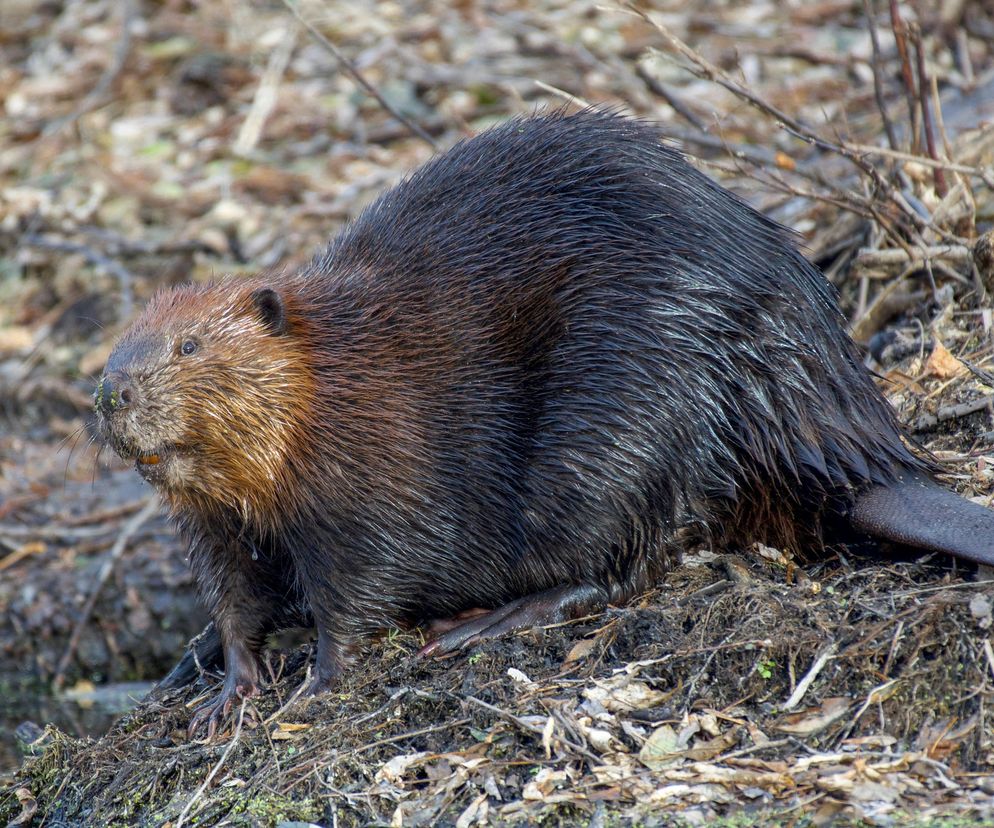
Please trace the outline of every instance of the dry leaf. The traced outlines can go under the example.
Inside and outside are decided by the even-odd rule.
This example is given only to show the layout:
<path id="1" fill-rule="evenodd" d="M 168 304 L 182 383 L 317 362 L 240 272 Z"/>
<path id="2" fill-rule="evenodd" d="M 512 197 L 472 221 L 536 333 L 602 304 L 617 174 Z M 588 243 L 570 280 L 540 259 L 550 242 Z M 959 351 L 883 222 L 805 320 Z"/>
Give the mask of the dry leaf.
<path id="1" fill-rule="evenodd" d="M 299 731 L 304 731 L 313 727 L 309 724 L 301 723 L 278 723 L 276 727 L 270 734 L 270 738 L 276 741 L 285 741 L 294 739 Z"/>
<path id="2" fill-rule="evenodd" d="M 29 789 L 25 787 L 21 787 L 16 790 L 15 795 L 22 809 L 21 813 L 7 824 L 7 828 L 30 825 L 35 814 L 38 808 L 37 802 Z"/>
<path id="3" fill-rule="evenodd" d="M 653 732 L 642 747 L 639 754 L 639 758 L 649 769 L 658 770 L 681 760 L 686 743 L 682 743 L 678 735 L 671 725 L 662 725 Z"/>
<path id="4" fill-rule="evenodd" d="M 384 763 L 377 772 L 375 776 L 376 781 L 386 781 L 398 785 L 402 783 L 404 775 L 410 766 L 419 762 L 429 755 L 428 751 L 396 756 Z"/>
<path id="5" fill-rule="evenodd" d="M 308 723 L 298 723 L 280 722 L 277 726 L 281 731 L 288 732 L 295 732 L 309 729 L 313 726 Z"/>
<path id="6" fill-rule="evenodd" d="M 967 372 L 966 366 L 958 359 L 937 339 L 933 350 L 926 363 L 925 370 L 940 379 L 947 379 L 958 376 Z"/>
<path id="7" fill-rule="evenodd" d="M 579 640 L 571 649 L 564 660 L 564 664 L 569 664 L 586 658 L 594 651 L 597 641 L 593 638 Z"/>
<path id="8" fill-rule="evenodd" d="M 470 804 L 461 814 L 456 821 L 455 828 L 468 828 L 474 823 L 485 826 L 488 822 L 488 811 L 487 794 L 483 793 L 476 797 Z"/>
<path id="9" fill-rule="evenodd" d="M 27 327 L 21 326 L 11 326 L 4 328 L 0 328 L 0 355 L 15 354 L 27 351 L 31 348 L 33 341 L 33 336 L 31 332 Z"/>
<path id="10" fill-rule="evenodd" d="M 823 730 L 839 719 L 846 715 L 852 703 L 848 697 L 829 697 L 820 706 L 806 709 L 786 717 L 781 724 L 775 725 L 776 730 L 800 736 L 808 736 Z"/>
<path id="11" fill-rule="evenodd" d="M 794 159 L 781 151 L 777 151 L 775 155 L 775 164 L 781 169 L 792 171 L 796 168 L 796 163 Z"/>
<path id="12" fill-rule="evenodd" d="M 713 758 L 725 752 L 738 743 L 742 729 L 736 726 L 724 734 L 707 741 L 703 741 L 684 752 L 685 758 L 695 761 L 705 761 Z"/>
<path id="13" fill-rule="evenodd" d="M 515 683 L 520 684 L 527 688 L 534 687 L 535 683 L 522 671 L 516 668 L 512 667 L 507 669 L 507 674 Z"/>
<path id="14" fill-rule="evenodd" d="M 522 798 L 526 800 L 535 800 L 539 801 L 546 800 L 559 783 L 566 782 L 568 778 L 565 771 L 557 771 L 550 768 L 542 768 L 536 775 L 534 779 L 525 786 L 522 793 Z"/>
<path id="15" fill-rule="evenodd" d="M 634 680 L 626 674 L 621 674 L 607 681 L 597 683 L 595 687 L 583 691 L 585 697 L 600 704 L 607 710 L 617 712 L 629 712 L 633 710 L 646 709 L 658 706 L 667 699 L 669 694 L 654 690 L 646 683 Z"/>

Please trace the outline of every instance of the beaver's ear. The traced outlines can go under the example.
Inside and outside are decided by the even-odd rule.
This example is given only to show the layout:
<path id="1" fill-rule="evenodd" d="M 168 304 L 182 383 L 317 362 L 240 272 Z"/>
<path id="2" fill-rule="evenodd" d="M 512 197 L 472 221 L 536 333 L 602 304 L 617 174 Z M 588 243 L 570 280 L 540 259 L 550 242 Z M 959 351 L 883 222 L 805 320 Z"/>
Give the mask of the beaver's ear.
<path id="1" fill-rule="evenodd" d="M 277 291 L 270 288 L 260 288 L 251 293 L 251 299 L 257 310 L 261 322 L 275 335 L 283 335 L 287 329 L 286 309 L 282 298 Z"/>

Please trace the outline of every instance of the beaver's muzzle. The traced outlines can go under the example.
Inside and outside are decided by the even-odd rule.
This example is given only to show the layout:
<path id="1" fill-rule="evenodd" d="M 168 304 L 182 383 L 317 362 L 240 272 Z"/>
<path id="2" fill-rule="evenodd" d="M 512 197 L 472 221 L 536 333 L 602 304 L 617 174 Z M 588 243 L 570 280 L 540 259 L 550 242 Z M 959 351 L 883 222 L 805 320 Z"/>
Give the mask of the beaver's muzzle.
<path id="1" fill-rule="evenodd" d="M 135 390 L 130 378 L 125 372 L 111 372 L 106 373 L 98 384 L 94 395 L 95 409 L 106 417 L 133 404 L 135 396 Z"/>

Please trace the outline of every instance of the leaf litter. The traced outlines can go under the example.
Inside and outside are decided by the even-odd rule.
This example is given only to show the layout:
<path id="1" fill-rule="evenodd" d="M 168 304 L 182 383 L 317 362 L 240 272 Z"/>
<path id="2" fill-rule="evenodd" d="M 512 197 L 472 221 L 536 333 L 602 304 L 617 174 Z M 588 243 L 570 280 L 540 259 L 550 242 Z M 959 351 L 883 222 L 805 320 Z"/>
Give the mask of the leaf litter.
<path id="1" fill-rule="evenodd" d="M 417 632 L 392 631 L 326 697 L 291 703 L 307 672 L 310 644 L 281 645 L 267 654 L 272 686 L 212 742 L 189 742 L 184 733 L 192 706 L 217 684 L 211 676 L 181 694 L 145 702 L 97 740 L 25 727 L 26 760 L 0 795 L 0 818 L 22 825 L 510 824 L 702 824 L 737 814 L 757 824 L 907 824 L 950 816 L 983 824 L 994 820 L 992 575 L 965 576 L 933 562 L 887 561 L 840 549 L 818 562 L 795 561 L 782 550 L 753 549 L 736 556 L 698 552 L 636 604 L 566 625 L 523 633 L 441 661 L 419 661 Z M 357 86 L 336 60 L 277 4 L 90 1 L 66 4 L 13 0 L 6 11 L 0 83 L 7 118 L 0 126 L 0 389 L 11 430 L 0 434 L 0 645 L 11 668 L 50 681 L 63 660 L 68 684 L 82 694 L 90 676 L 160 675 L 195 615 L 181 549 L 167 528 L 151 522 L 111 559 L 112 539 L 141 504 L 123 466 L 93 468 L 96 452 L 83 445 L 69 460 L 52 447 L 85 429 L 91 389 L 115 334 L 154 289 L 175 282 L 298 263 L 383 189 L 430 156 L 432 148 Z M 987 506 L 994 487 L 992 340 L 994 146 L 990 10 L 983 4 L 874 8 L 872 30 L 859 4 L 655 4 L 648 16 L 587 2 L 378 4 L 374 15 L 331 0 L 299 7 L 398 111 L 443 146 L 509 115 L 573 100 L 618 104 L 658 121 L 715 176 L 803 236 L 807 251 L 837 286 L 854 330 L 912 435 L 946 464 L 949 484 Z M 100 594 L 85 591 L 106 562 L 109 579 Z M 888 118 L 875 100 L 878 78 Z"/>

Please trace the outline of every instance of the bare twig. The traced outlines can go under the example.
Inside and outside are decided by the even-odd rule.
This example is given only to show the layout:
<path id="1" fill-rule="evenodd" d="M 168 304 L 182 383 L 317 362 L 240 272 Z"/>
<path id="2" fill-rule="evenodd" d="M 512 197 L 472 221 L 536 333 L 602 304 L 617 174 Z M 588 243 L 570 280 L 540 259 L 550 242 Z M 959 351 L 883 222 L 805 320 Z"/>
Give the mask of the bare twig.
<path id="1" fill-rule="evenodd" d="M 958 357 L 959 361 L 963 363 L 973 375 L 986 384 L 994 386 L 994 374 L 981 368 L 972 362 L 962 357 Z"/>
<path id="2" fill-rule="evenodd" d="M 77 227 L 79 232 L 91 238 L 98 239 L 106 255 L 124 257 L 161 254 L 166 255 L 174 255 L 196 253 L 217 254 L 213 248 L 201 241 L 194 239 L 171 241 L 154 241 L 143 239 L 130 239 L 110 229 L 89 225 Z"/>
<path id="3" fill-rule="evenodd" d="M 311 667 L 308 663 L 304 681 L 294 690 L 283 704 L 272 714 L 261 723 L 264 728 L 282 716 L 303 694 L 310 683 L 311 675 Z"/>
<path id="4" fill-rule="evenodd" d="M 29 543 L 19 545 L 11 544 L 0 538 L 0 543 L 13 551 L 0 559 L 0 572 L 13 566 L 22 560 L 33 555 L 43 553 L 46 549 L 45 544 Z"/>
<path id="5" fill-rule="evenodd" d="M 807 673 L 798 684 L 794 691 L 782 707 L 782 711 L 790 711 L 801 701 L 812 683 L 827 663 L 835 656 L 838 647 L 837 642 L 833 642 L 819 654 Z"/>
<path id="6" fill-rule="evenodd" d="M 894 678 L 883 682 L 870 690 L 867 694 L 862 705 L 854 715 L 846 726 L 837 737 L 837 742 L 841 742 L 847 739 L 865 712 L 874 704 L 879 704 L 888 697 L 892 688 L 902 680 L 901 678 Z"/>
<path id="7" fill-rule="evenodd" d="M 973 64 L 969 49 L 969 38 L 965 29 L 960 26 L 955 26 L 955 33 L 957 63 L 963 75 L 964 81 L 964 86 L 968 88 L 973 86 L 975 82 L 975 77 Z"/>
<path id="8" fill-rule="evenodd" d="M 104 536 L 113 531 L 113 526 L 30 526 L 10 524 L 0 524 L 0 537 L 12 539 L 59 539 L 72 541 L 90 539 Z"/>
<path id="9" fill-rule="evenodd" d="M 986 579 L 988 580 L 970 581 L 966 581 L 958 583 L 947 583 L 936 586 L 911 589 L 901 590 L 892 594 L 892 598 L 901 598 L 957 589 L 980 589 L 994 586 L 994 579 Z"/>
<path id="10" fill-rule="evenodd" d="M 233 146 L 233 152 L 238 155 L 245 156 L 252 152 L 258 143 L 263 127 L 277 100 L 277 88 L 284 75 L 296 44 L 298 31 L 296 23 L 290 23 L 279 42 L 270 54 L 267 65 L 260 79 L 250 110 L 243 123 Z"/>
<path id="11" fill-rule="evenodd" d="M 182 828 L 193 807 L 203 794 L 214 778 L 226 762 L 228 757 L 238 743 L 241 735 L 246 705 L 248 700 L 243 698 L 240 706 L 238 719 L 233 737 L 226 747 L 218 761 L 212 768 L 202 783 L 194 793 L 181 812 L 175 824 L 175 828 Z"/>
<path id="12" fill-rule="evenodd" d="M 57 691 L 64 682 L 65 672 L 76 650 L 82 632 L 87 623 L 98 596 L 113 570 L 115 564 L 119 560 L 131 539 L 144 523 L 158 511 L 158 498 L 150 497 L 142 510 L 133 516 L 124 526 L 114 545 L 106 556 L 98 573 L 97 578 L 83 607 L 69 640 L 65 651 L 60 661 L 52 684 Z"/>
<path id="13" fill-rule="evenodd" d="M 635 73 L 655 95 L 661 98 L 677 113 L 697 129 L 703 132 L 706 128 L 705 123 L 692 111 L 687 106 L 679 97 L 673 94 L 656 78 L 651 75 L 642 63 L 636 63 Z"/>
<path id="14" fill-rule="evenodd" d="M 913 41 L 915 48 L 917 69 L 919 97 L 928 156 L 934 160 L 938 160 L 938 154 L 936 146 L 929 99 L 930 84 L 927 79 L 923 41 L 920 28 L 916 25 L 912 29 Z M 936 192 L 942 199 L 948 192 L 948 187 L 942 167 L 933 167 L 933 175 Z"/>
<path id="15" fill-rule="evenodd" d="M 466 725 L 471 724 L 472 719 L 464 718 L 418 729 L 393 736 L 383 738 L 356 748 L 348 752 L 348 755 L 355 755 L 375 748 L 435 732 L 452 729 Z"/>
<path id="16" fill-rule="evenodd" d="M 118 262 L 99 251 L 85 244 L 58 239 L 54 239 L 30 232 L 20 237 L 20 242 L 25 245 L 41 249 L 47 249 L 61 252 L 82 254 L 92 265 L 101 268 L 117 278 L 120 284 L 121 295 L 120 316 L 121 320 L 129 318 L 133 308 L 133 291 L 132 286 L 134 279 L 130 271 Z"/>
<path id="17" fill-rule="evenodd" d="M 931 259 L 940 259 L 965 264 L 971 260 L 972 254 L 971 250 L 964 245 L 939 245 L 922 248 L 911 248 L 911 253 L 905 250 L 892 249 L 880 250 L 860 250 L 857 256 L 856 263 L 864 267 L 904 265 L 911 263 L 922 263 Z"/>
<path id="18" fill-rule="evenodd" d="M 939 168 L 972 176 L 983 179 L 989 174 L 986 170 L 976 167 L 951 162 L 940 158 L 934 159 L 919 155 L 915 155 L 897 150 L 846 141 L 844 145 L 851 151 L 868 155 L 878 155 L 915 163 L 927 167 Z"/>
<path id="19" fill-rule="evenodd" d="M 911 431 L 915 433 L 935 427 L 938 423 L 963 417 L 980 411 L 989 410 L 994 412 L 994 394 L 979 399 L 951 406 L 943 406 L 934 414 L 929 414 L 919 417 L 910 427 Z"/>
<path id="20" fill-rule="evenodd" d="M 896 656 L 905 627 L 905 620 L 901 619 L 896 626 L 895 630 L 884 666 L 882 671 L 882 675 L 890 675 L 891 667 Z"/>
<path id="21" fill-rule="evenodd" d="M 915 93 L 915 85 L 907 41 L 907 27 L 900 15 L 898 0 L 889 0 L 890 17 L 901 66 L 901 71 L 909 113 L 911 125 L 911 152 L 916 155 L 920 153 L 919 132 L 919 119 Z"/>
<path id="22" fill-rule="evenodd" d="M 345 70 L 361 88 L 374 98 L 395 118 L 402 123 L 413 133 L 434 149 L 438 148 L 436 143 L 432 137 L 416 123 L 405 116 L 390 103 L 385 98 L 374 85 L 367 80 L 330 40 L 326 38 L 313 24 L 302 16 L 296 4 L 290 0 L 281 0 L 286 7 L 324 49 L 329 52 L 341 68 Z"/>
<path id="23" fill-rule="evenodd" d="M 888 140 L 888 144 L 892 150 L 896 150 L 898 146 L 895 131 L 887 112 L 883 94 L 883 84 L 881 66 L 882 61 L 879 42 L 874 13 L 871 0 L 863 0 L 865 13 L 872 46 L 872 58 L 871 65 L 873 74 L 875 99 Z"/>
<path id="24" fill-rule="evenodd" d="M 536 79 L 534 82 L 537 87 L 558 97 L 579 108 L 590 108 L 592 104 L 584 99 L 569 92 Z"/>
<path id="25" fill-rule="evenodd" d="M 989 638 L 985 638 L 982 644 L 985 655 L 992 677 L 994 677 L 994 647 L 992 647 L 991 642 Z"/>
<path id="26" fill-rule="evenodd" d="M 544 728 L 533 725 L 516 715 L 472 696 L 468 695 L 462 699 L 494 713 L 511 722 L 523 730 L 541 738 L 544 734 Z M 572 742 L 560 735 L 557 740 L 573 751 L 584 756 L 596 765 L 600 763 L 601 759 L 586 748 Z"/>
<path id="27" fill-rule="evenodd" d="M 629 5 L 629 10 L 655 28 L 676 52 L 690 62 L 689 70 L 696 76 L 718 84 L 766 115 L 775 119 L 780 127 L 798 140 L 844 158 L 854 165 L 871 181 L 878 192 L 888 197 L 902 212 L 905 218 L 917 228 L 931 227 L 930 222 L 919 214 L 862 154 L 853 151 L 843 144 L 828 140 L 753 92 L 713 64 L 681 40 L 665 26 L 651 17 L 642 9 Z"/>
<path id="28" fill-rule="evenodd" d="M 101 524 L 130 515 L 141 509 L 146 503 L 146 497 L 139 500 L 129 502 L 118 506 L 108 508 L 65 519 L 64 526 L 79 526 Z"/>
<path id="29" fill-rule="evenodd" d="M 715 757 L 713 761 L 716 763 L 725 762 L 729 760 L 746 756 L 761 752 L 765 750 L 779 748 L 791 743 L 790 737 L 776 740 L 771 740 L 746 747 L 727 753 L 721 754 Z"/>
<path id="30" fill-rule="evenodd" d="M 131 48 L 132 32 L 132 24 L 135 17 L 135 0 L 120 0 L 121 30 L 113 61 L 106 69 L 92 90 L 71 113 L 47 125 L 42 132 L 42 137 L 48 137 L 75 123 L 78 119 L 101 104 L 106 94 L 123 69 Z"/>

